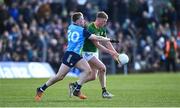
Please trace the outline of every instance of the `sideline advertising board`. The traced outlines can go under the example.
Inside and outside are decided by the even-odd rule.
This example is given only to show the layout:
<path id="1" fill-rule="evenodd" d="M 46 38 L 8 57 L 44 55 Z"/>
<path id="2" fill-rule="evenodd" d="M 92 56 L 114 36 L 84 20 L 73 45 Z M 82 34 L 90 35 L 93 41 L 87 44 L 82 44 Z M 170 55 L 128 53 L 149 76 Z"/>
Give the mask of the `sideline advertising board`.
<path id="1" fill-rule="evenodd" d="M 54 72 L 53 70 L 49 64 L 48 63 L 34 62 L 0 62 L 0 78 L 48 78 L 56 74 Z"/>

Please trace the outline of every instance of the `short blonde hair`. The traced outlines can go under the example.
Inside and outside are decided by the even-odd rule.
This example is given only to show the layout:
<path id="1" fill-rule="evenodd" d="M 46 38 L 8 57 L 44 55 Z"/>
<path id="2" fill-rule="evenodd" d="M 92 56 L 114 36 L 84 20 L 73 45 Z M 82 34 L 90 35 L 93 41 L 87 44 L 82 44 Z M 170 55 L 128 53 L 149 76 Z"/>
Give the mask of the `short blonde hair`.
<path id="1" fill-rule="evenodd" d="M 84 15 L 80 12 L 74 12 L 71 18 L 72 21 L 75 22 L 83 16 Z"/>
<path id="2" fill-rule="evenodd" d="M 103 11 L 99 11 L 96 15 L 96 18 L 103 18 L 108 19 L 108 15 Z"/>

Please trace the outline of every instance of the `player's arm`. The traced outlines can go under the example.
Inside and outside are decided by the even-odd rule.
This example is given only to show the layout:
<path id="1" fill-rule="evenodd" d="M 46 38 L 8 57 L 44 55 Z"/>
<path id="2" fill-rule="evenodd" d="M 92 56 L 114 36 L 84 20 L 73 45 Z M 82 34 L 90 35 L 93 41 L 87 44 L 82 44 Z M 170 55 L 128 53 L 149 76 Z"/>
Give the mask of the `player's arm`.
<path id="1" fill-rule="evenodd" d="M 108 49 L 107 47 L 104 46 L 97 41 L 92 41 L 95 46 L 102 51 L 103 51 L 110 54 L 113 57 L 114 60 L 116 60 L 117 62 L 120 63 L 119 57 L 118 56 L 120 55 L 117 52 L 114 48 L 113 46 Z M 107 42 L 107 43 L 110 43 L 112 45 L 111 42 Z M 113 48 L 113 49 L 110 49 Z M 114 50 L 113 49 L 114 49 Z"/>
<path id="2" fill-rule="evenodd" d="M 109 55 L 114 55 L 114 52 L 108 49 L 97 41 L 92 41 L 95 46 L 100 50 L 104 52 L 111 54 Z"/>
<path id="3" fill-rule="evenodd" d="M 112 44 L 113 43 L 120 43 L 118 42 L 120 41 L 111 39 L 110 41 L 105 44 L 105 47 L 108 49 L 112 52 L 114 52 L 114 53 L 110 55 L 114 56 L 118 56 L 118 54 L 116 50 L 114 48 Z M 105 29 L 104 33 L 104 37 L 107 37 L 107 34 L 105 33 L 107 33 L 105 28 L 104 31 Z M 112 43 L 111 44 L 111 42 L 112 42 Z M 114 57 L 113 56 L 113 58 L 114 58 Z"/>
<path id="4" fill-rule="evenodd" d="M 107 48 L 108 49 L 112 51 L 113 52 L 114 52 L 112 56 L 115 60 L 119 62 L 119 57 L 118 59 L 119 54 L 117 52 L 114 48 L 112 44 L 110 43 L 112 42 L 107 42 L 105 45 Z"/>
<path id="5" fill-rule="evenodd" d="M 94 34 L 90 34 L 92 35 L 87 39 L 89 39 L 93 41 L 99 41 L 106 42 L 110 42 L 110 38 L 102 37 L 103 36 L 98 36 Z"/>
<path id="6" fill-rule="evenodd" d="M 85 37 L 93 41 L 97 41 L 106 42 L 110 42 L 110 38 L 102 37 L 103 36 L 98 36 L 94 34 L 91 34 L 89 31 L 88 32 L 85 28 L 83 32 Z"/>
<path id="7" fill-rule="evenodd" d="M 117 52 L 114 48 L 110 41 L 105 44 L 105 45 L 108 49 L 113 51 L 117 53 Z"/>

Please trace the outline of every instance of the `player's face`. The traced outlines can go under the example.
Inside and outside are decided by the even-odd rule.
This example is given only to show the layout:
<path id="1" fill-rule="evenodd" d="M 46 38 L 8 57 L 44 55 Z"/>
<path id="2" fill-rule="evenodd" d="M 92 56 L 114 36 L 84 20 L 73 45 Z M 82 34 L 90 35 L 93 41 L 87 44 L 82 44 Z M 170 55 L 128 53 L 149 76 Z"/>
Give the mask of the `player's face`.
<path id="1" fill-rule="evenodd" d="M 80 25 L 84 27 L 85 23 L 84 17 L 82 16 L 79 20 Z"/>
<path id="2" fill-rule="evenodd" d="M 97 19 L 100 27 L 104 27 L 106 25 L 107 21 L 107 19 L 103 18 L 99 18 Z"/>

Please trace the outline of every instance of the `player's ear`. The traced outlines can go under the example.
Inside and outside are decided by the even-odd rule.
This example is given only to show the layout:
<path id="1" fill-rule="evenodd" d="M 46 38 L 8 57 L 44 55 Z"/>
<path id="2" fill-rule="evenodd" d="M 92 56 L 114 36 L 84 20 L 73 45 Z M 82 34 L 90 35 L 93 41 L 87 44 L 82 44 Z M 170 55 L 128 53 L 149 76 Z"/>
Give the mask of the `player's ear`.
<path id="1" fill-rule="evenodd" d="M 84 27 L 85 28 L 87 29 L 88 25 L 88 21 L 85 20 L 84 24 L 85 22 Z"/>

